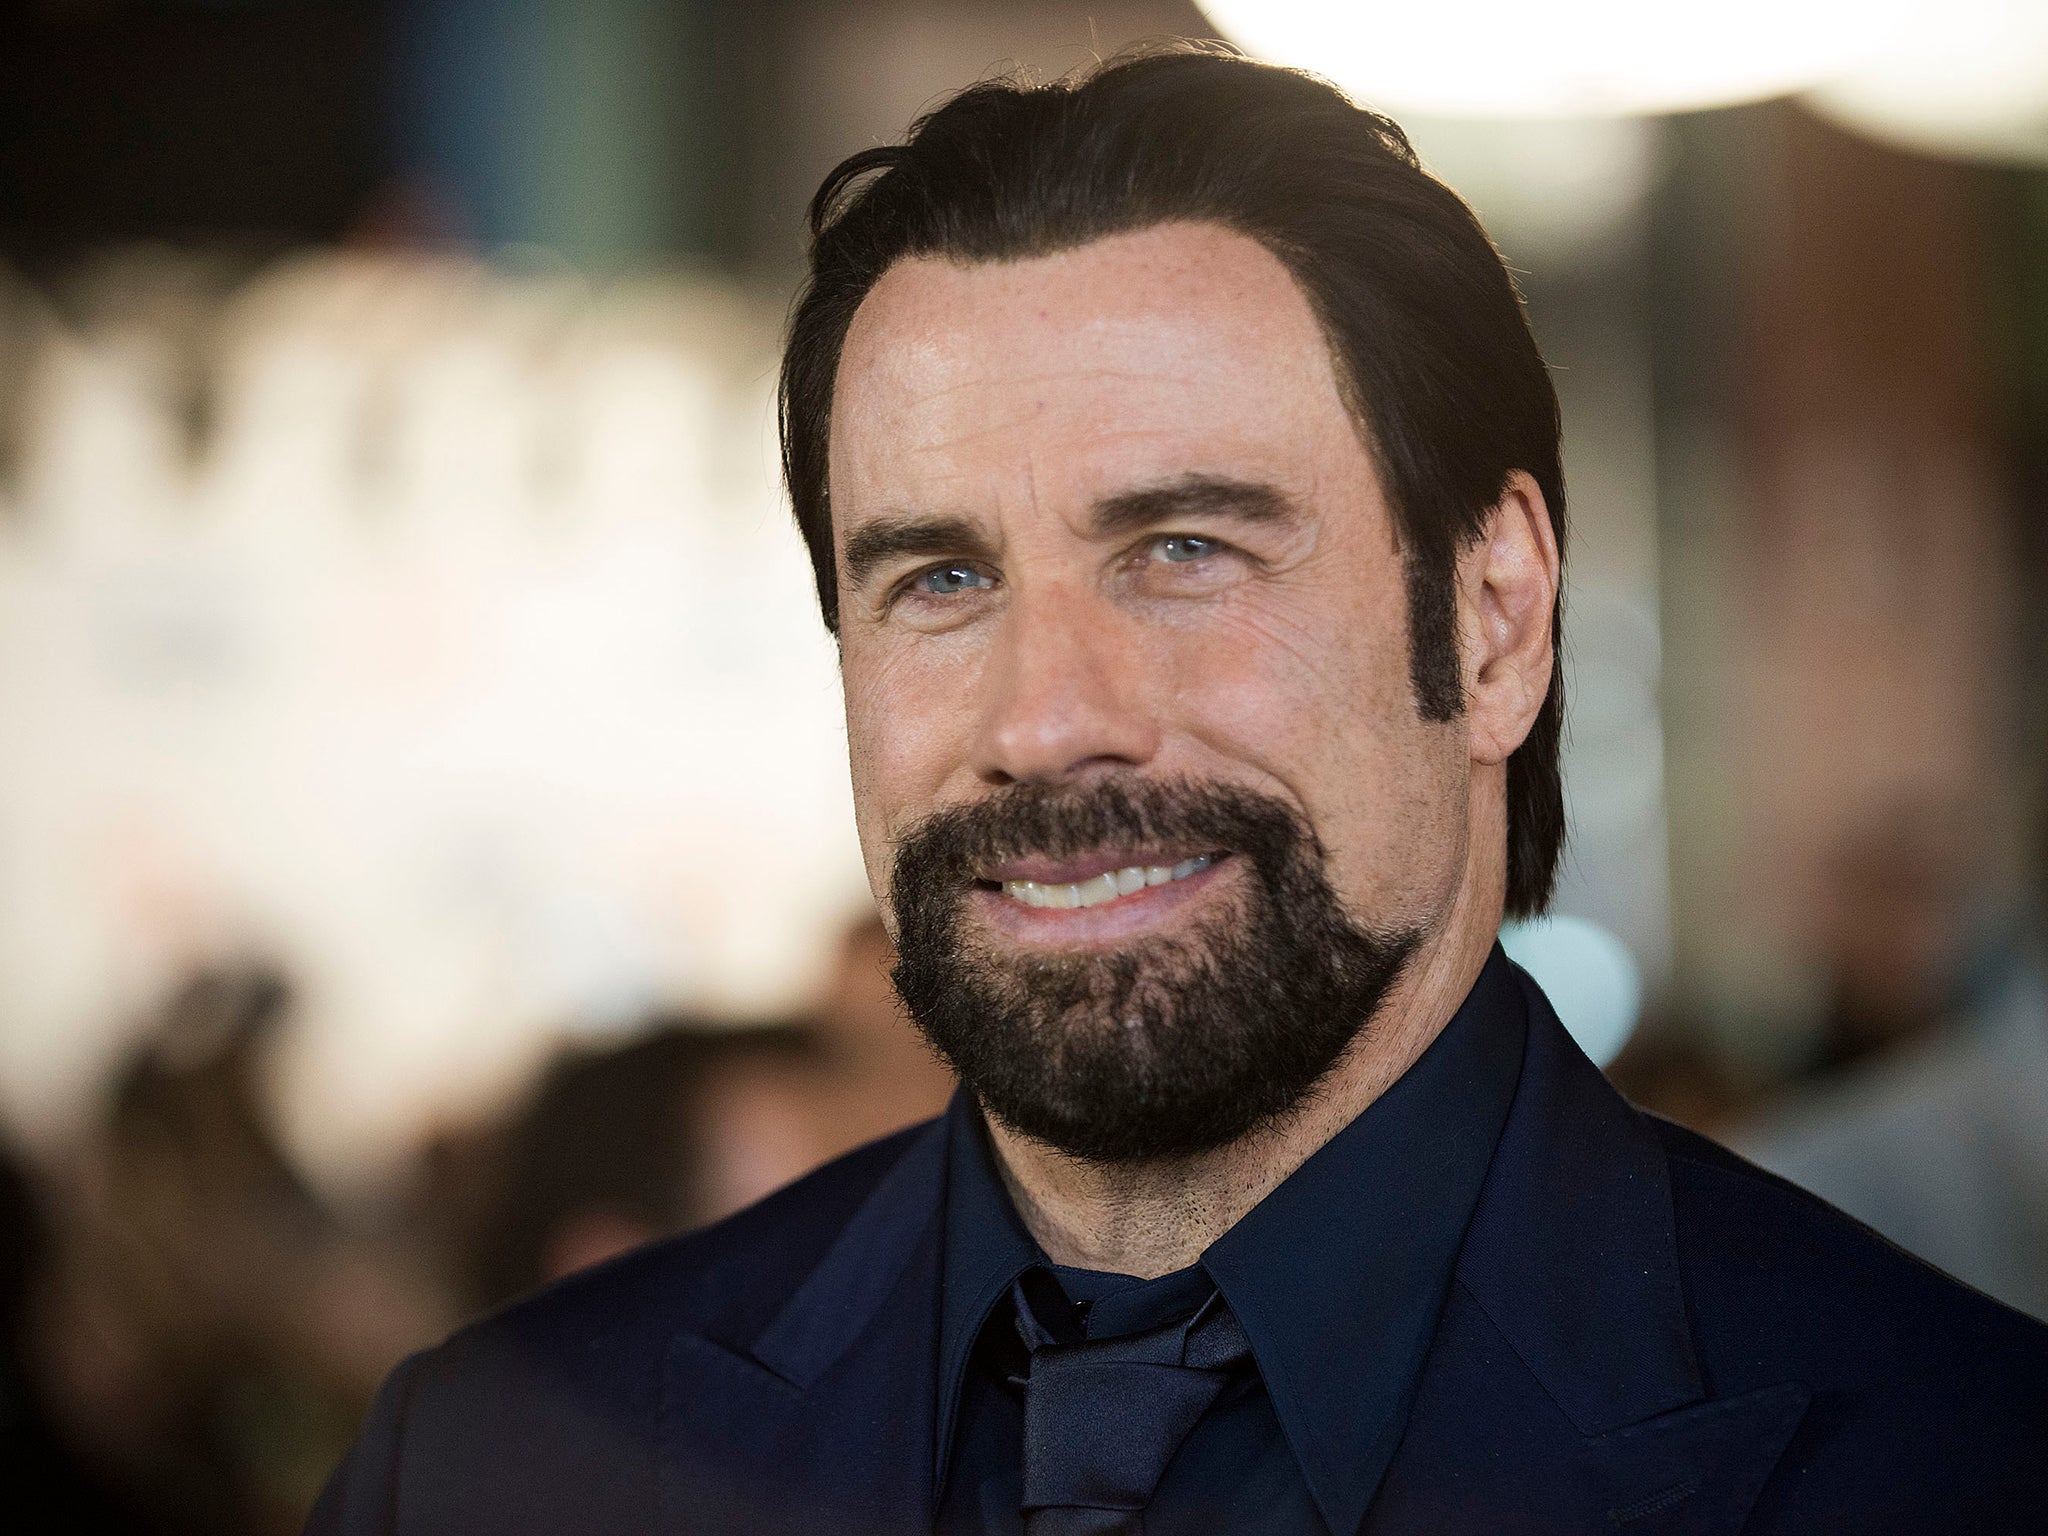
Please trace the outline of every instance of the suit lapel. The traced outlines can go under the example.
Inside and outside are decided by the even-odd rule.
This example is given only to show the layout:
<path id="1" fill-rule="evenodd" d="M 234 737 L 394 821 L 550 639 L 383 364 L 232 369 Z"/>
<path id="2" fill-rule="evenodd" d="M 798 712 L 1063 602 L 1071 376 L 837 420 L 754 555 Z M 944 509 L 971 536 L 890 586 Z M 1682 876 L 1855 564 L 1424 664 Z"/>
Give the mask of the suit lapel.
<path id="1" fill-rule="evenodd" d="M 1685 1307 L 1667 1166 L 1661 1144 L 1646 1121 L 1620 1099 L 1564 1032 L 1538 988 L 1520 976 L 1528 1011 L 1528 1043 L 1518 1092 L 1468 1234 L 1400 1449 L 1364 1526 L 1374 1534 L 1484 1528 L 1503 1532 L 1626 1531 L 1632 1536 L 1730 1536 L 1738 1530 L 1805 1411 L 1808 1391 L 1791 1382 L 1725 1400 L 1711 1397 L 1699 1369 Z"/>
<path id="2" fill-rule="evenodd" d="M 670 1347 L 664 1380 L 662 1502 L 668 1531 L 792 1536 L 892 1536 L 930 1528 L 931 1461 L 945 1136 L 943 1119 L 918 1134 L 865 1200 L 820 1262 L 756 1338 L 736 1346 L 696 1333 L 679 1334 Z"/>
<path id="3" fill-rule="evenodd" d="M 1708 1401 L 1590 1439 L 1583 1448 L 1589 1504 L 1604 1506 L 1608 1523 L 1632 1533 L 1667 1533 L 1671 1536 L 1731 1536 L 1739 1530 L 1805 1412 L 1811 1395 L 1797 1383 L 1785 1383 L 1732 1398 Z"/>

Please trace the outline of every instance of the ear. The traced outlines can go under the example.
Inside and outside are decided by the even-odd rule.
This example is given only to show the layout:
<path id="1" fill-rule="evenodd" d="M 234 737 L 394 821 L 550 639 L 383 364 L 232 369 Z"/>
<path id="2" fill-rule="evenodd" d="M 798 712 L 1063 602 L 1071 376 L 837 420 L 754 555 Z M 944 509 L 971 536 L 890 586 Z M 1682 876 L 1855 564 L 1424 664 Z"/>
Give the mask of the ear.
<path id="1" fill-rule="evenodd" d="M 1458 628 L 1471 758 L 1477 763 L 1503 764 L 1525 739 L 1546 697 L 1557 658 L 1551 640 L 1561 577 L 1560 555 L 1547 503 L 1532 476 L 1519 469 L 1511 474 L 1499 501 L 1490 511 L 1480 537 L 1460 553 L 1458 564 Z"/>

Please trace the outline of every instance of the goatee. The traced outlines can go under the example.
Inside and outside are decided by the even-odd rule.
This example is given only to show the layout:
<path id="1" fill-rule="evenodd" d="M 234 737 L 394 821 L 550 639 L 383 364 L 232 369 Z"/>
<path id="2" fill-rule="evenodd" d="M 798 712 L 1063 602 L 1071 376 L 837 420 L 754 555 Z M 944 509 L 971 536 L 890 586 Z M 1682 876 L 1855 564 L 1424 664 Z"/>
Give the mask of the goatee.
<path id="1" fill-rule="evenodd" d="M 1120 778 L 1070 785 L 1019 783 L 923 820 L 898 845 L 891 900 L 897 923 L 896 985 L 917 1025 L 991 1116 L 1017 1131 L 1093 1164 L 1135 1163 L 1192 1155 L 1231 1143 L 1282 1119 L 1304 1102 L 1374 1016 L 1420 939 L 1419 931 L 1367 927 L 1347 914 L 1327 879 L 1323 846 L 1305 821 L 1282 801 L 1222 783 Z M 1164 848 L 1233 856 L 1235 889 L 1169 937 L 1142 937 L 1109 949 L 1034 952 L 1000 947 L 969 930 L 968 899 L 988 868 L 1024 856 L 1068 858 L 1105 848 Z"/>

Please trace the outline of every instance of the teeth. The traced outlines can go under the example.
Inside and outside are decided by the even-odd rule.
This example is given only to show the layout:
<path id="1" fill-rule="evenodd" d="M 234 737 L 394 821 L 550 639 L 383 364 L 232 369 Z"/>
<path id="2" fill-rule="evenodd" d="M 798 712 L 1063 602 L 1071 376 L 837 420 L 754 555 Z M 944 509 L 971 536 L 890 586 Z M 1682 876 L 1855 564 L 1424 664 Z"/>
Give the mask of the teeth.
<path id="1" fill-rule="evenodd" d="M 1077 906 L 1092 906 L 1116 899 L 1119 894 L 1115 874 L 1105 873 L 1077 886 Z"/>
<path id="2" fill-rule="evenodd" d="M 1214 857 L 1206 855 L 1185 860 L 1173 866 L 1133 866 L 1106 873 L 1076 884 L 1045 884 L 1029 881 L 1008 881 L 1003 883 L 1004 894 L 1027 905 L 1040 908 L 1069 909 L 1099 905 L 1148 887 L 1183 879 L 1212 865 Z"/>

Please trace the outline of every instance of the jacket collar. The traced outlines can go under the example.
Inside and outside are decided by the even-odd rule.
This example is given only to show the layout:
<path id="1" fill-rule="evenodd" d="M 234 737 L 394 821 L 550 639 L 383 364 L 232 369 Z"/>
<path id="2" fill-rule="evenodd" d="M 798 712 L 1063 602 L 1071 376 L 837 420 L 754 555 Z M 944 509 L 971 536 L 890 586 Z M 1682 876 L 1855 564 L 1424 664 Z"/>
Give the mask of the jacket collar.
<path id="1" fill-rule="evenodd" d="M 1519 968 L 1511 968 L 1527 1006 L 1528 1026 L 1521 1080 L 1457 1266 L 1457 1276 L 1580 1432 L 1592 1435 L 1703 1399 L 1705 1390 L 1685 1311 L 1669 1179 L 1663 1148 L 1645 1118 L 1618 1096 L 1565 1032 L 1544 994 Z"/>
<path id="2" fill-rule="evenodd" d="M 903 1281 L 906 1264 L 940 1209 L 944 1177 L 944 1120 L 921 1127 L 902 1155 L 877 1184 L 817 1266 L 751 1346 L 753 1358 L 798 1389 L 810 1389 L 848 1352 L 874 1315 Z"/>
<path id="3" fill-rule="evenodd" d="M 1725 1399 L 1712 1396 L 1696 1352 L 1684 1294 L 1667 1158 L 1648 1120 L 1624 1102 L 1573 1043 L 1535 983 L 1516 971 L 1528 1008 L 1527 1043 L 1520 1085 L 1471 1225 L 1401 1449 L 1363 1528 L 1376 1533 L 1437 1532 L 1515 1512 L 1518 1529 L 1734 1536 L 1805 1414 L 1811 1393 L 1793 1381 Z"/>
<path id="4" fill-rule="evenodd" d="M 731 1536 L 889 1536 L 929 1528 L 933 1497 L 930 1450 L 936 1382 L 934 1324 L 938 1314 L 938 1214 L 943 1194 L 945 1135 L 942 1121 L 909 1132 L 900 1155 L 869 1192 L 820 1260 L 752 1340 L 732 1344 L 693 1330 L 677 1334 L 664 1367 L 660 1496 L 667 1530 L 717 1530 Z"/>

